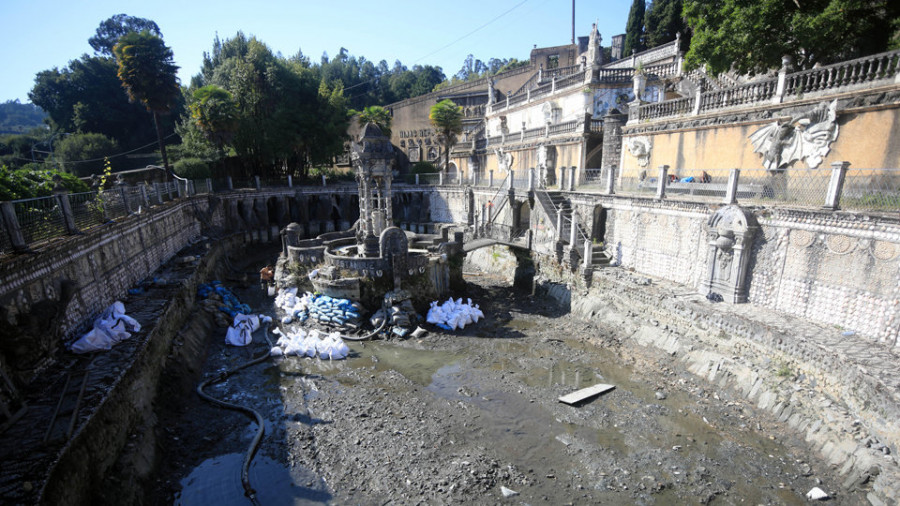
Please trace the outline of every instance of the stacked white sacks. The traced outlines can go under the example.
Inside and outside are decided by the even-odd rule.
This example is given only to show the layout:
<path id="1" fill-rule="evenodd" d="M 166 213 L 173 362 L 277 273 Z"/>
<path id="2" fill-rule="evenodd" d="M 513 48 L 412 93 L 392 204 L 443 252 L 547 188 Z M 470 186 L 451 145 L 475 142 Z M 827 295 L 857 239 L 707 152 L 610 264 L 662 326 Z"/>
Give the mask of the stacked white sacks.
<path id="1" fill-rule="evenodd" d="M 71 350 L 75 353 L 83 353 L 102 350 L 110 350 L 114 344 L 131 337 L 129 329 L 135 332 L 140 331 L 141 325 L 133 318 L 125 314 L 125 308 L 123 302 L 117 301 L 101 313 L 95 321 L 92 330 L 81 337 L 72 345 Z"/>
<path id="2" fill-rule="evenodd" d="M 467 303 L 463 303 L 461 298 L 455 301 L 451 298 L 439 305 L 437 301 L 432 302 L 426 318 L 428 322 L 446 330 L 464 329 L 466 325 L 476 323 L 485 316 L 477 304 L 473 305 L 471 299 L 467 299 Z"/>
<path id="3" fill-rule="evenodd" d="M 263 315 L 251 315 L 237 314 L 234 318 L 232 325 L 228 328 L 225 339 L 226 343 L 234 346 L 246 346 L 252 342 L 252 333 L 259 329 L 260 322 L 267 323 L 271 323 L 273 318 Z"/>
<path id="4" fill-rule="evenodd" d="M 291 332 L 280 337 L 270 352 L 272 356 L 296 356 L 334 360 L 345 359 L 349 353 L 349 348 L 336 331 L 326 335 L 314 329 L 308 332 L 301 329 L 296 332 Z"/>

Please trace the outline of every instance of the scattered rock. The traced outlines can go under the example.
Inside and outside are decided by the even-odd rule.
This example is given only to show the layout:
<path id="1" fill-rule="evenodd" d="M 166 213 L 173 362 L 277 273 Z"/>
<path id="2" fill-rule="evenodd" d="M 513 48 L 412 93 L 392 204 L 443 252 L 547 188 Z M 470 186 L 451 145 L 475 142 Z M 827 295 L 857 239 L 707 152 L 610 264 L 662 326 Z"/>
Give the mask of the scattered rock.
<path id="1" fill-rule="evenodd" d="M 656 391 L 655 394 L 656 399 L 659 400 L 664 400 L 667 398 L 667 394 L 663 391 Z"/>

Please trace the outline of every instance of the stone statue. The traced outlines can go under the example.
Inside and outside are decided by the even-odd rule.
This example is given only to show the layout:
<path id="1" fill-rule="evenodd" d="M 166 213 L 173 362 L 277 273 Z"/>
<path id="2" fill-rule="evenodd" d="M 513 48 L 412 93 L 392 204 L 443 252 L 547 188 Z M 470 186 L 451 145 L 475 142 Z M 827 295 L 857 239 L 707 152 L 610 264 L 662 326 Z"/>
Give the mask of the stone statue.
<path id="1" fill-rule="evenodd" d="M 513 158 L 511 154 L 505 151 L 501 148 L 495 148 L 495 153 L 498 158 L 498 169 L 503 172 L 508 172 L 512 166 Z"/>
<path id="2" fill-rule="evenodd" d="M 792 117 L 783 122 L 775 122 L 759 129 L 749 136 L 755 152 L 763 155 L 763 165 L 767 170 L 774 171 L 787 167 L 797 160 L 804 160 L 809 168 L 817 168 L 830 150 L 830 144 L 835 141 L 839 133 L 839 127 L 836 121 L 837 99 L 828 104 L 823 103 L 796 118 Z"/>

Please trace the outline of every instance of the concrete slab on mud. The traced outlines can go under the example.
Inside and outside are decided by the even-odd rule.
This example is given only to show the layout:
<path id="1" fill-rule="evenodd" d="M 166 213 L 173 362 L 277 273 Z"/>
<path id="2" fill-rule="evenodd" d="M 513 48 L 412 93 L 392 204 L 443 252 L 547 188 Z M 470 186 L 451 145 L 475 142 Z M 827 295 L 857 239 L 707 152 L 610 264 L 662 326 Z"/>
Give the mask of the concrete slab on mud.
<path id="1" fill-rule="evenodd" d="M 615 388 L 615 385 L 603 384 L 598 384 L 591 386 L 566 395 L 558 398 L 560 402 L 571 405 L 576 405 L 588 399 L 599 395 Z"/>

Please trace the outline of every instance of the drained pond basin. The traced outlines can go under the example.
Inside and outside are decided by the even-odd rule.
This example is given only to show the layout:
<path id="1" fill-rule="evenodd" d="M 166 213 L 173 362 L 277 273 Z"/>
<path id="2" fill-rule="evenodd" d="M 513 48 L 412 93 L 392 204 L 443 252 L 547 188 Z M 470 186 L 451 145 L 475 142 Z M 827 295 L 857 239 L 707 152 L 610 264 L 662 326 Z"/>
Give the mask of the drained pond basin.
<path id="1" fill-rule="evenodd" d="M 484 310 L 485 320 L 451 334 L 429 325 L 426 337 L 350 343 L 351 355 L 341 362 L 282 356 L 249 368 L 206 391 L 215 397 L 253 407 L 266 419 L 266 437 L 250 468 L 250 479 L 260 504 L 433 504 L 456 503 L 578 504 L 806 504 L 805 494 L 816 485 L 832 493 L 832 504 L 856 504 L 865 500 L 861 492 L 841 492 L 834 468 L 813 457 L 802 440 L 767 414 L 758 412 L 749 403 L 682 370 L 675 357 L 619 344 L 615 328 L 582 321 L 556 308 L 551 300 L 514 291 L 511 284 L 484 276 L 468 276 L 466 294 Z M 166 428 L 163 455 L 153 499 L 155 503 L 237 505 L 251 504 L 241 485 L 240 472 L 245 450 L 257 428 L 242 414 L 220 410 L 187 393 L 161 402 L 160 421 Z M 208 377 L 246 361 L 268 349 L 261 330 L 247 348 L 226 347 L 222 328 L 209 335 L 209 348 L 201 376 Z M 616 389 L 572 407 L 558 402 L 558 397 L 597 383 L 615 384 Z M 256 285 L 236 289 L 236 294 L 262 312 L 278 316 Z"/>

